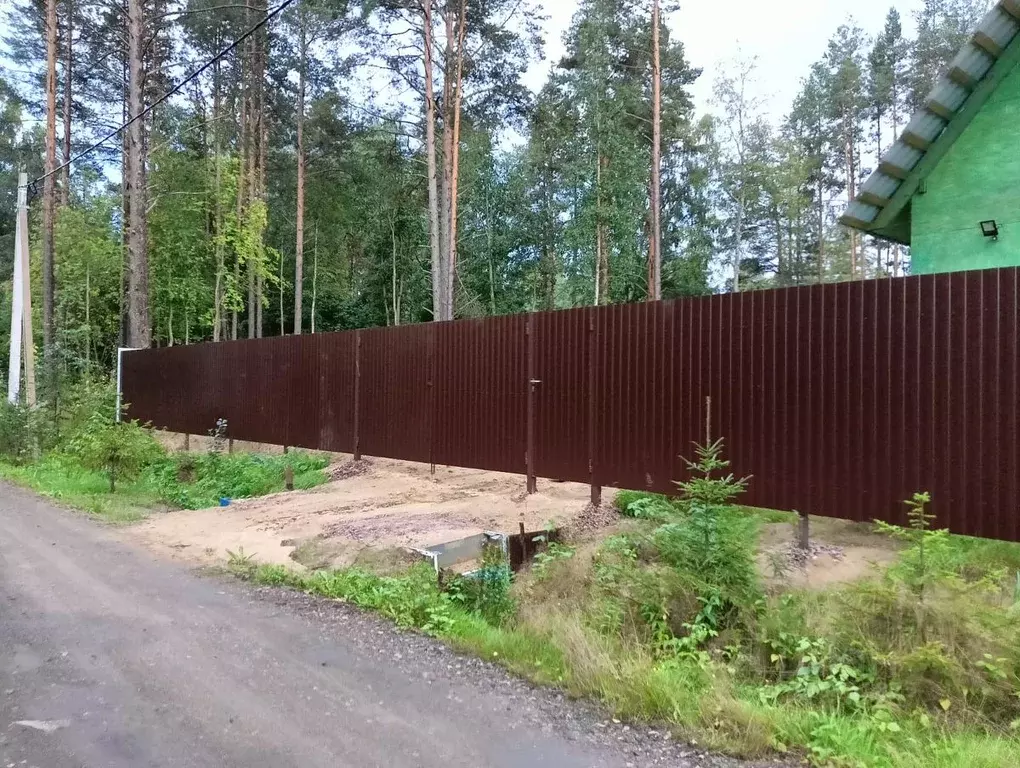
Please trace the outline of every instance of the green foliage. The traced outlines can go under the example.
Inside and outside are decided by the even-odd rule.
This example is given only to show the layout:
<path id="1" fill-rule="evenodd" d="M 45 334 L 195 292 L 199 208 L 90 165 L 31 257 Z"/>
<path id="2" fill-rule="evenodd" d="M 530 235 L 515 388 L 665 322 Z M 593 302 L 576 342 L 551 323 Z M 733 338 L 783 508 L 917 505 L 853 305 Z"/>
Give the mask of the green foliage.
<path id="1" fill-rule="evenodd" d="M 72 456 L 59 453 L 51 453 L 38 461 L 15 465 L 0 463 L 0 478 L 28 487 L 43 495 L 109 522 L 118 523 L 133 522 L 142 519 L 149 510 L 159 505 L 159 497 L 144 475 L 133 482 L 119 483 L 117 493 L 109 494 L 109 478 L 103 473 L 86 469 Z"/>
<path id="2" fill-rule="evenodd" d="M 237 551 L 227 550 L 228 559 L 227 568 L 236 575 L 245 578 L 251 578 L 255 574 L 258 564 L 255 560 L 253 553 L 245 553 L 243 547 L 238 547 Z M 270 581 L 267 575 L 263 580 L 267 583 Z"/>
<path id="3" fill-rule="evenodd" d="M 114 422 L 109 414 L 96 412 L 68 443 L 67 452 L 78 460 L 84 468 L 104 473 L 108 477 L 110 493 L 115 492 L 117 479 L 131 480 L 139 476 L 141 472 L 164 456 L 164 450 L 148 431 L 135 421 Z"/>
<path id="4" fill-rule="evenodd" d="M 488 543 L 483 549 L 482 563 L 478 570 L 470 575 L 457 577 L 446 586 L 450 598 L 471 612 L 477 613 L 495 626 L 499 626 L 515 612 L 515 604 L 510 594 L 512 574 L 501 547 Z"/>
<path id="5" fill-rule="evenodd" d="M 284 490 L 284 469 L 288 466 L 294 471 L 296 489 L 308 489 L 325 481 L 323 470 L 328 463 L 327 459 L 297 452 L 274 456 L 242 453 L 230 454 L 211 452 L 206 454 L 184 454 L 153 466 L 151 472 L 154 484 L 166 502 L 183 509 L 196 509 L 215 506 L 221 497 L 234 499 L 253 497 Z"/>
<path id="6" fill-rule="evenodd" d="M 556 563 L 574 557 L 575 549 L 559 542 L 549 542 L 546 547 L 535 555 L 531 569 L 537 579 L 541 580 L 547 578 Z"/>
<path id="7" fill-rule="evenodd" d="M 758 581 L 754 557 L 757 541 L 757 521 L 734 505 L 734 500 L 746 489 L 747 479 L 735 479 L 732 474 L 720 475 L 730 464 L 722 456 L 723 440 L 718 440 L 709 445 L 696 447 L 698 462 L 686 462 L 693 475 L 688 481 L 677 483 L 682 493 L 681 507 L 687 512 L 680 520 L 662 525 L 654 534 L 655 544 L 663 561 L 702 581 L 708 591 L 722 595 L 726 601 L 739 605 L 747 605 L 757 597 Z"/>
<path id="8" fill-rule="evenodd" d="M 675 516 L 675 510 L 672 502 L 664 495 L 633 491 L 620 491 L 615 500 L 615 505 L 622 515 L 639 519 L 663 522 Z"/>
<path id="9" fill-rule="evenodd" d="M 5 398 L 0 404 L 0 456 L 9 461 L 20 463 L 31 457 L 32 445 L 30 426 L 31 415 L 28 408 L 20 405 L 12 405 Z"/>
<path id="10" fill-rule="evenodd" d="M 908 548 L 902 552 L 899 563 L 892 573 L 900 578 L 915 594 L 920 601 L 924 602 L 926 592 L 935 582 L 952 574 L 953 554 L 948 530 L 931 530 L 930 526 L 935 516 L 927 512 L 927 506 L 931 501 L 929 493 L 915 493 L 911 500 L 904 502 L 908 507 L 909 526 L 904 528 L 877 521 L 877 529 L 909 543 Z"/>

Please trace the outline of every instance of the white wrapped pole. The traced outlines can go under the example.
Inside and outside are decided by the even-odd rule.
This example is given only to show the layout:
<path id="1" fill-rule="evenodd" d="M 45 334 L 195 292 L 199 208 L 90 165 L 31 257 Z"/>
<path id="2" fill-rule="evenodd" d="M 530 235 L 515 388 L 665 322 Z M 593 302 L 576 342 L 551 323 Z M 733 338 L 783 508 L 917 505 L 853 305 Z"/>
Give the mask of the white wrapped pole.
<path id="1" fill-rule="evenodd" d="M 24 289 L 23 282 L 25 271 L 23 267 L 21 241 L 23 236 L 21 210 L 27 206 L 27 173 L 20 173 L 19 178 L 14 257 L 9 367 L 8 380 L 8 401 L 12 404 L 18 404 L 20 396 L 22 360 L 22 347 L 24 304 Z"/>

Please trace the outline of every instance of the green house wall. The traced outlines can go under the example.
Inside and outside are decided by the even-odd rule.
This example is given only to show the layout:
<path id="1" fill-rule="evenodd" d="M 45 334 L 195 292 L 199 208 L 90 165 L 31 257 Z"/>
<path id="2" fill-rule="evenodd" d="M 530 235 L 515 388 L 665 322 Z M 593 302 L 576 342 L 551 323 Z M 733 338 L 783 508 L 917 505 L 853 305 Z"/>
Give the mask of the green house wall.
<path id="1" fill-rule="evenodd" d="M 924 182 L 926 191 L 913 195 L 911 215 L 911 254 L 913 275 L 1020 265 L 1020 66 L 1016 66 L 1003 81 Z M 998 241 L 982 236 L 978 222 L 995 219 L 999 229 Z"/>

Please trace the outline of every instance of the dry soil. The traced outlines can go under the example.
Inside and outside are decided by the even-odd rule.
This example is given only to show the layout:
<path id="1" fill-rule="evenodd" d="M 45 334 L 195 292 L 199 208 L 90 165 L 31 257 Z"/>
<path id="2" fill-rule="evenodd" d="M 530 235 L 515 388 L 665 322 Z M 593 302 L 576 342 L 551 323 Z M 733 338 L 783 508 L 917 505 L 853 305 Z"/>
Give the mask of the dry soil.
<path id="1" fill-rule="evenodd" d="M 539 481 L 539 493 L 527 495 L 523 476 L 459 468 L 437 467 L 433 476 L 428 465 L 382 459 L 369 459 L 364 472 L 305 492 L 281 493 L 256 499 L 236 500 L 228 507 L 157 514 L 124 533 L 160 554 L 198 564 L 222 562 L 229 550 L 253 554 L 260 562 L 289 563 L 295 547 L 315 537 L 344 544 L 346 563 L 359 548 L 425 547 L 486 531 L 516 532 L 522 522 L 528 530 L 570 523 L 583 511 L 590 495 L 588 485 Z M 336 456 L 332 469 L 341 469 L 350 458 Z M 605 494 L 605 503 L 612 504 L 612 493 Z M 193 437 L 192 450 L 200 449 Z"/>

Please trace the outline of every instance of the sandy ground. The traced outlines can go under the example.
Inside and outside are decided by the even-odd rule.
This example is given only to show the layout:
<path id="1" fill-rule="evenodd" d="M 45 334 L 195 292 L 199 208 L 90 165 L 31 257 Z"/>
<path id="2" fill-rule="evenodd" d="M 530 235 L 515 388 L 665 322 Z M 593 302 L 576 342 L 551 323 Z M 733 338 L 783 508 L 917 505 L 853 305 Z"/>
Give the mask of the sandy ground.
<path id="1" fill-rule="evenodd" d="M 437 467 L 434 477 L 428 465 L 372 458 L 364 474 L 339 480 L 309 491 L 277 494 L 261 498 L 236 501 L 228 507 L 158 514 L 124 532 L 161 555 L 201 564 L 222 562 L 229 550 L 253 555 L 261 562 L 292 563 L 290 556 L 298 544 L 315 536 L 375 548 L 424 547 L 487 531 L 516 532 L 521 522 L 530 530 L 567 523 L 581 511 L 589 499 L 588 485 L 539 481 L 539 493 L 526 495 L 524 476 L 457 468 Z M 199 450 L 198 439 L 192 436 L 192 450 Z M 606 494 L 605 503 L 612 503 L 612 493 Z"/>
<path id="2" fill-rule="evenodd" d="M 763 525 L 761 535 L 761 553 L 758 558 L 759 568 L 767 582 L 775 586 L 788 586 L 815 589 L 820 589 L 837 584 L 851 582 L 876 576 L 881 568 L 891 564 L 897 559 L 898 545 L 892 538 L 874 532 L 874 526 L 867 523 L 857 523 L 829 518 L 812 517 L 810 524 L 811 553 L 802 567 L 788 564 L 784 573 L 777 574 L 771 556 L 787 554 L 798 533 L 794 525 L 780 523 Z"/>
<path id="3" fill-rule="evenodd" d="M 367 471 L 305 492 L 282 493 L 257 499 L 237 500 L 230 507 L 156 514 L 137 526 L 124 529 L 124 535 L 169 558 L 202 565 L 222 563 L 230 551 L 254 555 L 258 561 L 293 565 L 295 560 L 316 567 L 362 564 L 367 558 L 401 559 L 404 548 L 422 548 L 487 531 L 516 532 L 522 521 L 528 530 L 572 524 L 590 499 L 588 485 L 539 480 L 539 493 L 526 495 L 524 476 L 439 466 L 433 476 L 428 465 L 374 458 L 366 460 Z M 795 565 L 788 556 L 797 533 L 794 525 L 779 523 L 762 525 L 759 568 L 767 583 L 777 588 L 796 587 L 815 589 L 872 577 L 897 558 L 897 542 L 874 532 L 872 525 L 819 517 L 811 517 L 811 554 Z M 282 447 L 236 441 L 233 450 L 277 454 Z M 173 450 L 184 450 L 185 436 L 161 431 L 158 438 Z M 211 438 L 191 435 L 187 443 L 191 451 L 210 450 Z M 330 454 L 333 469 L 350 462 L 350 456 Z M 613 522 L 607 518 L 587 522 L 596 530 Z M 614 492 L 605 488 L 604 503 L 611 506 Z M 588 539 L 597 532 L 588 529 L 581 538 Z M 777 574 L 776 563 L 785 563 Z"/>

